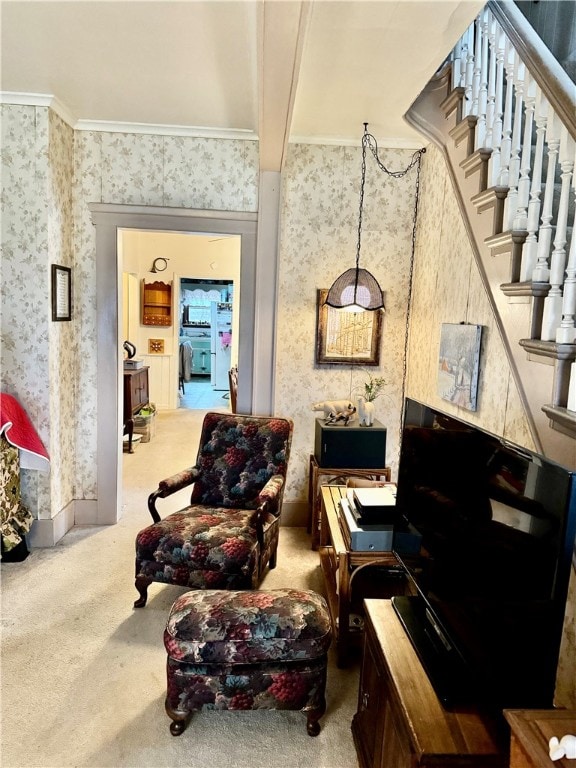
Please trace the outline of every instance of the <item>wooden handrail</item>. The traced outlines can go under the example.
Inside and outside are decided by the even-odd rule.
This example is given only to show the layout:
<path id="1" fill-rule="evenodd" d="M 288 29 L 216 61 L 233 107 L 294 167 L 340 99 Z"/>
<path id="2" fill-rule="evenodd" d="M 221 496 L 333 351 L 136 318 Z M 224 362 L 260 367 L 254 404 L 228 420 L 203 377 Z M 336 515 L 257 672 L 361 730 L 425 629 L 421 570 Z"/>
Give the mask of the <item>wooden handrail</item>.
<path id="1" fill-rule="evenodd" d="M 544 93 L 555 112 L 567 128 L 571 136 L 576 139 L 576 86 L 542 41 L 531 25 L 513 2 L 500 2 L 489 0 L 487 5 L 498 21 L 526 66 Z"/>

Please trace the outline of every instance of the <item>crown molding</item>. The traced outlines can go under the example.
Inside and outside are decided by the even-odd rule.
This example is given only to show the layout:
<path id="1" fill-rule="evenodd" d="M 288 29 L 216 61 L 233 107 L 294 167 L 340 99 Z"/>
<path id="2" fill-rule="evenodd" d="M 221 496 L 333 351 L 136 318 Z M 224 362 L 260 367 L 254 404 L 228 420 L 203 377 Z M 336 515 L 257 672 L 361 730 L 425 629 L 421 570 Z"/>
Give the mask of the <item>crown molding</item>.
<path id="1" fill-rule="evenodd" d="M 52 94 L 44 94 L 5 92 L 0 92 L 0 104 L 8 104 L 49 108 L 56 112 L 73 130 L 99 132 L 192 137 L 197 138 L 256 141 L 260 140 L 258 134 L 250 129 L 228 129 L 207 127 L 120 122 L 77 119 L 69 109 Z M 292 136 L 289 140 L 289 144 L 303 144 L 359 147 L 358 138 L 348 138 L 328 136 Z M 416 150 L 422 148 L 422 142 L 415 139 L 388 138 L 378 140 L 379 148 Z"/>
<path id="2" fill-rule="evenodd" d="M 89 120 L 78 120 L 74 126 L 75 130 L 100 132 L 123 133 L 150 135 L 179 136 L 199 138 L 258 141 L 258 135 L 250 129 L 227 129 L 207 127 L 136 123 Z"/>
<path id="3" fill-rule="evenodd" d="M 52 94 L 18 93 L 20 92 L 0 92 L 0 104 L 40 107 L 52 109 L 66 123 L 74 129 L 77 120 L 75 116 L 57 97 Z"/>
<path id="4" fill-rule="evenodd" d="M 63 104 L 53 94 L 44 94 L 9 92 L 0 92 L 0 104 L 40 107 L 52 109 L 74 130 L 83 131 L 153 135 L 179 136 L 203 138 L 254 141 L 258 141 L 258 135 L 250 129 L 229 129 L 206 127 L 122 122 L 79 119 Z"/>
<path id="5" fill-rule="evenodd" d="M 289 144 L 306 144 L 336 146 L 346 146 L 360 148 L 360 144 L 357 137 L 353 138 L 330 137 L 322 136 L 315 137 L 299 136 L 291 136 L 289 140 Z M 417 150 L 422 148 L 426 142 L 422 141 L 398 138 L 378 138 L 378 148 L 396 149 Z"/>

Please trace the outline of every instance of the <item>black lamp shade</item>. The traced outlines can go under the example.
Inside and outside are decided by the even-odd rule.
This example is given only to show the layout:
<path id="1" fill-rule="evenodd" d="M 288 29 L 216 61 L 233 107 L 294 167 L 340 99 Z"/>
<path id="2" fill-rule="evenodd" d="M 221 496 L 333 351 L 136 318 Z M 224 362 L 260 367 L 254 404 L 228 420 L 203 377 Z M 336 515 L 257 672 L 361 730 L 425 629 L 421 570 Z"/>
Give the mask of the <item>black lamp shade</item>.
<path id="1" fill-rule="evenodd" d="M 384 308 L 383 293 L 375 277 L 365 269 L 355 267 L 347 270 L 337 278 L 329 290 L 325 302 L 329 306 L 338 309 L 353 309 L 357 307 L 358 311 L 367 310 L 373 311 Z"/>

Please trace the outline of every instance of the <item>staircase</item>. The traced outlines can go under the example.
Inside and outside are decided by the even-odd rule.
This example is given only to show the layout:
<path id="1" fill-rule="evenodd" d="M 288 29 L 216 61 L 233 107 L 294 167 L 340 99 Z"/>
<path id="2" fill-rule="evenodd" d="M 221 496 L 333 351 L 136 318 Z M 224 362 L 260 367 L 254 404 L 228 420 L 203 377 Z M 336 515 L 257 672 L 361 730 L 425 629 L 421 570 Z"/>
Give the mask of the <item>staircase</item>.
<path id="1" fill-rule="evenodd" d="M 575 216 L 576 176 L 573 171 L 576 157 L 576 88 L 513 3 L 488 3 L 455 47 L 452 55 L 411 107 L 405 118 L 439 147 L 444 154 L 481 275 L 487 290 L 538 451 L 563 464 L 576 469 L 576 237 L 572 236 Z"/>

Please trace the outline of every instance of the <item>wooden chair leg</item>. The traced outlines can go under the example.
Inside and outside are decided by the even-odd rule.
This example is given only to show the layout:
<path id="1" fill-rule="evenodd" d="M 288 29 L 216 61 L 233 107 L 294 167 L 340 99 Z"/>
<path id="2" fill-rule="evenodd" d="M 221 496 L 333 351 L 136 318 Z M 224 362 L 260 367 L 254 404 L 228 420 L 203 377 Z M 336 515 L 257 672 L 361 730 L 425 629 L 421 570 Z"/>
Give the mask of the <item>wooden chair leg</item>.
<path id="1" fill-rule="evenodd" d="M 313 737 L 318 735 L 321 729 L 319 721 L 322 716 L 325 713 L 326 705 L 324 698 L 317 708 L 313 709 L 307 711 L 307 734 Z"/>
<path id="2" fill-rule="evenodd" d="M 140 574 L 136 576 L 135 582 L 135 586 L 140 595 L 140 598 L 134 602 L 134 607 L 136 608 L 145 607 L 147 600 L 147 591 L 149 586 L 152 582 L 152 579 L 149 578 Z"/>
<path id="3" fill-rule="evenodd" d="M 165 703 L 165 708 L 168 715 L 172 720 L 170 727 L 170 731 L 173 736 L 181 735 L 187 727 L 191 717 L 191 712 L 182 712 L 173 710 Z"/>

